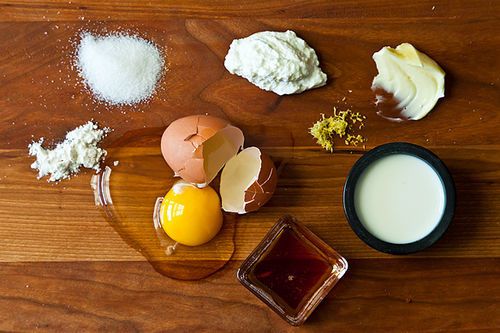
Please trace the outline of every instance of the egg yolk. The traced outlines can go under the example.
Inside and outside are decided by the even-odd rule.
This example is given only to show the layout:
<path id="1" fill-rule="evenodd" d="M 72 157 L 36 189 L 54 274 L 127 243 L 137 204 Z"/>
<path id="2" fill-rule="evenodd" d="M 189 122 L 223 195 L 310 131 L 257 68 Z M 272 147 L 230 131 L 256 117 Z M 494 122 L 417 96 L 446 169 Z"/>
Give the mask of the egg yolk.
<path id="1" fill-rule="evenodd" d="M 196 246 L 204 244 L 214 238 L 221 228 L 223 221 L 223 217 L 221 209 L 221 203 L 218 194 L 210 187 L 199 188 L 189 183 L 182 181 L 178 181 L 166 195 L 161 205 L 160 212 L 161 221 L 163 229 L 170 238 L 179 243 L 190 246 Z"/>

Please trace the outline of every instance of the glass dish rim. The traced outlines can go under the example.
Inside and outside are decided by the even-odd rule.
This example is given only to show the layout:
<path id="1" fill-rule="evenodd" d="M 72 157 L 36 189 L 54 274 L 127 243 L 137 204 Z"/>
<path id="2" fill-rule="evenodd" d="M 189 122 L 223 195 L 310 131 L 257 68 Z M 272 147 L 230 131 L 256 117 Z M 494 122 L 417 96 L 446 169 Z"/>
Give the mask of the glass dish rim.
<path id="1" fill-rule="evenodd" d="M 348 269 L 348 264 L 347 260 L 299 221 L 293 215 L 287 214 L 279 219 L 250 254 L 243 262 L 236 273 L 237 278 L 239 282 L 290 324 L 296 326 L 300 325 L 305 322 L 309 316 L 324 298 L 344 275 Z M 297 311 L 296 315 L 287 315 L 285 311 L 274 301 L 270 295 L 247 279 L 247 274 L 260 258 L 273 243 L 282 230 L 289 226 L 300 236 L 307 239 L 332 267 L 332 271 L 306 303 Z M 322 247 L 318 248 L 317 244 Z"/>

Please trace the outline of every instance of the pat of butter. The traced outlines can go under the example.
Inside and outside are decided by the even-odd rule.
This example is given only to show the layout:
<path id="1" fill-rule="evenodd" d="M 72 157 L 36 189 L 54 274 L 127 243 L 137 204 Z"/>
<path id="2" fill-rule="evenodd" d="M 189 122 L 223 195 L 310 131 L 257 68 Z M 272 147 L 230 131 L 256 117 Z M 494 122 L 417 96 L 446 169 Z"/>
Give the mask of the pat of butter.
<path id="1" fill-rule="evenodd" d="M 445 73 L 436 62 L 425 54 L 420 52 L 412 45 L 408 43 L 402 43 L 394 49 L 390 47 L 384 47 L 373 55 L 379 74 L 374 79 L 372 85 L 372 90 L 376 91 L 383 90 L 388 93 L 393 95 L 398 104 L 397 108 L 401 110 L 401 114 L 405 119 L 414 120 L 418 120 L 426 116 L 433 108 L 439 98 L 444 97 L 444 79 Z M 377 101 L 381 102 L 383 97 L 377 95 Z"/>

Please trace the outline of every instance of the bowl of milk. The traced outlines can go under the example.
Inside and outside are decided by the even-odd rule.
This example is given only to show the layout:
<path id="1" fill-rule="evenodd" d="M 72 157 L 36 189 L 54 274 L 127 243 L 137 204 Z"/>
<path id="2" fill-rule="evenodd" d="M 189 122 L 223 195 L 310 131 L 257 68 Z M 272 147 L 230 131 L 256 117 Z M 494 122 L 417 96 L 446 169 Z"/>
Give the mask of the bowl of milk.
<path id="1" fill-rule="evenodd" d="M 406 254 L 420 251 L 434 244 L 445 233 L 453 218 L 455 207 L 455 188 L 453 180 L 446 166 L 434 153 L 420 146 L 403 142 L 396 142 L 378 146 L 361 157 L 353 166 L 348 176 L 344 187 L 343 198 L 344 212 L 351 227 L 360 239 L 373 248 L 379 251 L 392 254 Z"/>

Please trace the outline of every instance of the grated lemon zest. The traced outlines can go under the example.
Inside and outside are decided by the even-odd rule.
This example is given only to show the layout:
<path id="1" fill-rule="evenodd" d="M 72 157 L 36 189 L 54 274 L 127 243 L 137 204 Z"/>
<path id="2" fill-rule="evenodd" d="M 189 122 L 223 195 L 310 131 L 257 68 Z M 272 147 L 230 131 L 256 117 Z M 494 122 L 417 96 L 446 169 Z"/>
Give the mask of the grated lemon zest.
<path id="1" fill-rule="evenodd" d="M 352 145 L 356 146 L 360 143 L 366 142 L 366 138 L 357 133 L 357 135 L 351 134 L 352 130 L 354 124 L 358 124 L 358 129 L 361 129 L 364 125 L 364 120 L 367 118 L 358 112 L 353 112 L 349 109 L 343 111 L 339 111 L 334 107 L 333 116 L 327 117 L 323 114 L 321 114 L 321 119 L 316 122 L 309 130 L 311 135 L 316 139 L 318 144 L 328 151 L 333 152 L 334 148 L 334 137 L 337 136 L 341 138 L 345 137 L 344 143 L 347 145 Z"/>

